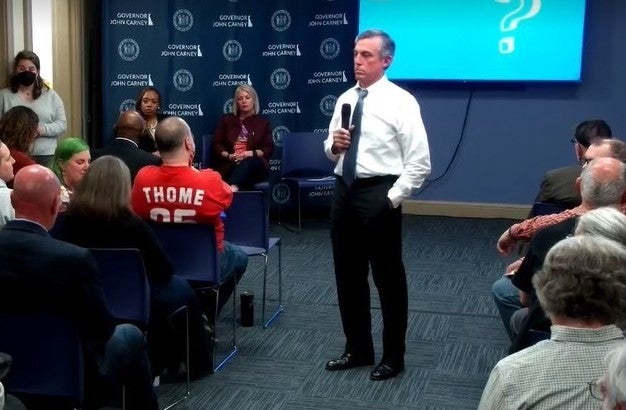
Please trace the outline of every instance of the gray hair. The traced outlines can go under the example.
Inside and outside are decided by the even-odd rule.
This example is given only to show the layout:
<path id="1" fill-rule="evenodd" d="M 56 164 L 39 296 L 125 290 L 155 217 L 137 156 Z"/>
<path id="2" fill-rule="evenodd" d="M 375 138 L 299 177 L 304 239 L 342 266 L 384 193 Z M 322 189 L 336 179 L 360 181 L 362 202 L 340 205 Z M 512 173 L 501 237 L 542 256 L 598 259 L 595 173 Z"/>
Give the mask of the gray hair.
<path id="1" fill-rule="evenodd" d="M 583 202 L 595 208 L 605 206 L 613 206 L 619 204 L 626 188 L 626 164 L 616 159 L 607 157 L 595 159 L 591 162 L 581 171 L 581 195 Z"/>
<path id="2" fill-rule="evenodd" d="M 260 104 L 257 92 L 251 85 L 247 84 L 240 84 L 236 89 L 234 95 L 234 99 L 231 110 L 234 115 L 238 117 L 239 111 L 238 113 L 239 109 L 236 102 L 237 96 L 240 92 L 245 92 L 251 95 L 254 101 L 253 108 L 255 114 L 258 114 L 260 110 Z"/>
<path id="3" fill-rule="evenodd" d="M 375 38 L 377 37 L 381 39 L 380 57 L 383 58 L 387 56 L 394 58 L 396 46 L 394 41 L 387 33 L 382 30 L 378 29 L 369 29 L 360 33 L 355 39 L 355 43 L 360 40 L 368 38 Z"/>
<path id="4" fill-rule="evenodd" d="M 626 144 L 622 141 L 618 139 L 612 138 L 606 138 L 602 139 L 595 139 L 591 142 L 590 146 L 601 147 L 606 146 L 609 152 L 609 156 L 616 159 L 620 160 L 622 162 L 626 162 Z"/>
<path id="5" fill-rule="evenodd" d="M 597 236 L 580 235 L 564 239 L 551 248 L 544 261 L 543 267 L 532 279 L 541 306 L 549 316 L 558 316 L 587 321 L 598 321 L 604 324 L 614 324 L 620 321 L 626 309 L 626 247 L 614 241 Z"/>
<path id="6" fill-rule="evenodd" d="M 594 235 L 604 237 L 615 241 L 626 246 L 626 216 L 616 208 L 612 207 L 601 207 L 587 212 L 580 217 L 577 223 L 575 233 L 577 235 L 583 234 L 588 235 Z"/>
<path id="7" fill-rule="evenodd" d="M 602 409 L 613 410 L 617 404 L 626 404 L 626 344 L 623 345 L 615 349 L 607 356 L 608 362 L 608 367 L 606 372 L 601 381 L 601 382 L 605 389 L 604 400 L 603 399 Z"/>

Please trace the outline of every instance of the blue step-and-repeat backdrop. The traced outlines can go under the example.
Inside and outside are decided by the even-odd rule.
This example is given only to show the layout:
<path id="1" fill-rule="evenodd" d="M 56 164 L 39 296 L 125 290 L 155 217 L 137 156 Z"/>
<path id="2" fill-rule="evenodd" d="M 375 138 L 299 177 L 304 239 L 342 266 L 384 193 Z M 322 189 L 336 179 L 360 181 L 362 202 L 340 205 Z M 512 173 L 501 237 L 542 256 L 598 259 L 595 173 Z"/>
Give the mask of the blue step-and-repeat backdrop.
<path id="1" fill-rule="evenodd" d="M 103 3 L 103 70 L 104 144 L 113 138 L 112 128 L 120 112 L 133 107 L 139 91 L 146 86 L 155 86 L 162 94 L 161 110 L 163 114 L 181 116 L 190 124 L 199 145 L 202 135 L 212 133 L 219 115 L 230 112 L 235 88 L 242 83 L 251 84 L 258 92 L 262 114 L 271 122 L 275 147 L 270 181 L 276 181 L 280 171 L 282 137 L 289 132 L 314 131 L 326 132 L 337 97 L 354 82 L 352 67 L 352 48 L 357 29 L 357 6 L 354 0 L 197 0 L 158 1 L 150 0 L 108 0 Z M 284 200 L 285 193 L 277 190 Z"/>

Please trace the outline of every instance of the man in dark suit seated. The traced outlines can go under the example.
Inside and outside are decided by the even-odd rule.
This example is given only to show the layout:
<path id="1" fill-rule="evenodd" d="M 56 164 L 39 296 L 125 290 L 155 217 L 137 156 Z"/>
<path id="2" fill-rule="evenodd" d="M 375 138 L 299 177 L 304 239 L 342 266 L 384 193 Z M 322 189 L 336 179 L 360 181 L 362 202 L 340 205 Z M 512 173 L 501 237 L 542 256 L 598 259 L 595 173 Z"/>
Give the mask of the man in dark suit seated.
<path id="1" fill-rule="evenodd" d="M 144 131 L 144 120 L 136 111 L 125 111 L 120 114 L 114 129 L 116 138 L 110 145 L 96 150 L 91 154 L 92 160 L 105 155 L 111 155 L 120 158 L 128 167 L 131 173 L 131 182 L 134 181 L 136 175 L 139 170 L 145 166 L 150 165 L 161 166 L 161 159 L 157 156 L 143 150 L 139 149 L 138 142 L 140 137 Z"/>
<path id="2" fill-rule="evenodd" d="M 126 385 L 126 400 L 129 409 L 158 409 L 158 403 L 152 387 L 152 377 L 143 334 L 134 326 L 126 324 L 115 326 L 113 318 L 107 306 L 97 274 L 95 262 L 88 250 L 51 238 L 47 232 L 55 222 L 60 204 L 60 184 L 56 176 L 48 169 L 39 165 L 32 165 L 21 169 L 16 175 L 11 200 L 16 212 L 16 219 L 8 222 L 0 232 L 0 312 L 40 312 L 53 313 L 70 317 L 76 324 L 82 339 L 85 358 L 85 407 L 92 408 L 111 398 L 118 390 L 121 394 L 121 384 Z"/>
<path id="3" fill-rule="evenodd" d="M 575 165 L 554 169 L 547 172 L 541 184 L 540 192 L 536 196 L 535 202 L 544 202 L 558 204 L 568 209 L 580 205 L 581 201 L 580 195 L 575 188 L 575 181 L 580 176 L 581 170 L 581 162 L 587 149 L 595 139 L 601 139 L 612 138 L 612 131 L 608 124 L 602 120 L 587 120 L 578 124 L 575 130 L 574 137 L 571 141 L 574 145 L 575 155 L 579 163 Z"/>

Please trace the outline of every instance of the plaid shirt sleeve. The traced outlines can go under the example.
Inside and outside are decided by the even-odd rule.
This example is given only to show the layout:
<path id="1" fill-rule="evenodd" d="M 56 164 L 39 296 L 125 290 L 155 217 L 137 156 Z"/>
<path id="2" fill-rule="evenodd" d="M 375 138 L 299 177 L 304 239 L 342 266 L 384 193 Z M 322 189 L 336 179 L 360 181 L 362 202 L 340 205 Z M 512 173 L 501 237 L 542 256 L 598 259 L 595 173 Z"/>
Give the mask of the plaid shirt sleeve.
<path id="1" fill-rule="evenodd" d="M 540 230 L 578 216 L 582 214 L 581 206 L 575 208 L 566 210 L 556 214 L 544 215 L 540 215 L 513 225 L 509 230 L 509 235 L 511 239 L 518 240 L 528 241 Z"/>

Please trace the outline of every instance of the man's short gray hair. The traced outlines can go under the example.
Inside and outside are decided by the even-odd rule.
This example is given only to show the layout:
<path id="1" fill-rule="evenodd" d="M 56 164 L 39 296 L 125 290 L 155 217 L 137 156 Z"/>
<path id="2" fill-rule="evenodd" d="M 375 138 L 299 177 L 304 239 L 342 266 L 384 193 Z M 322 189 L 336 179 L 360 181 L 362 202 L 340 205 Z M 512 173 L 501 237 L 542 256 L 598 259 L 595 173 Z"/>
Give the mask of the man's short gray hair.
<path id="1" fill-rule="evenodd" d="M 616 208 L 612 207 L 601 207 L 587 212 L 580 217 L 577 223 L 575 233 L 578 235 L 582 234 L 587 235 L 594 235 L 604 237 L 615 241 L 626 246 L 626 216 Z"/>
<path id="2" fill-rule="evenodd" d="M 381 44 L 380 57 L 383 58 L 387 56 L 392 57 L 394 56 L 396 47 L 394 40 L 387 33 L 382 30 L 378 29 L 369 29 L 362 32 L 356 37 L 355 42 L 367 38 L 381 38 Z"/>
<path id="3" fill-rule="evenodd" d="M 626 247 L 612 240 L 596 236 L 580 235 L 564 239 L 559 242 L 548 252 L 542 268 L 532 279 L 540 304 L 549 316 L 565 317 L 590 322 L 599 322 L 605 325 L 619 323 L 626 309 Z"/>
<path id="4" fill-rule="evenodd" d="M 594 208 L 604 206 L 613 206 L 619 204 L 626 188 L 626 164 L 616 159 L 604 158 L 599 158 L 590 162 L 581 172 L 581 196 L 584 202 Z M 603 165 L 606 169 L 606 161 L 614 161 L 616 166 L 619 168 L 616 174 L 617 177 L 609 180 L 604 176 L 599 174 L 606 171 L 601 169 Z"/>

